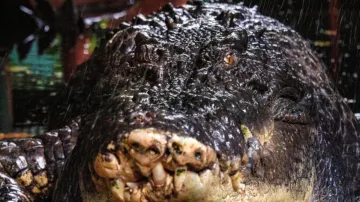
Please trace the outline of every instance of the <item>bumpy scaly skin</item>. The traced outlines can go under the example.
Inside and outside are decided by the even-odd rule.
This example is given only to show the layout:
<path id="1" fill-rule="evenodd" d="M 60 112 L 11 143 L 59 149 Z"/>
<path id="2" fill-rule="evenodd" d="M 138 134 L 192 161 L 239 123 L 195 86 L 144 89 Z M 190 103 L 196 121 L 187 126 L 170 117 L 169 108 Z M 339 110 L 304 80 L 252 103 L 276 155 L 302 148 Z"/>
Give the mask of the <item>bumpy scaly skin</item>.
<path id="1" fill-rule="evenodd" d="M 360 201 L 360 154 L 359 125 L 352 114 L 327 77 L 322 64 L 311 52 L 309 46 L 296 32 L 274 20 L 260 15 L 253 9 L 246 8 L 241 5 L 204 4 L 176 9 L 168 6 L 158 13 L 146 18 L 139 15 L 131 24 L 121 24 L 121 30 L 85 64 L 81 66 L 64 93 L 66 99 L 62 99 L 50 122 L 50 128 L 58 128 L 63 122 L 81 116 L 80 131 L 76 146 L 66 162 L 63 173 L 54 192 L 53 201 L 273 201 Z"/>
<path id="2" fill-rule="evenodd" d="M 62 171 L 65 159 L 69 155 L 76 143 L 78 132 L 78 121 L 73 121 L 72 123 L 61 128 L 30 138 L 25 138 L 5 139 L 0 142 L 0 192 L 2 201 L 46 201 L 51 199 L 51 194 L 57 179 Z"/>
<path id="3" fill-rule="evenodd" d="M 19 185 L 19 183 L 15 181 L 15 180 L 1 172 L 0 175 L 0 201 L 11 201 L 28 202 L 33 201 L 33 199 L 31 195 Z"/>

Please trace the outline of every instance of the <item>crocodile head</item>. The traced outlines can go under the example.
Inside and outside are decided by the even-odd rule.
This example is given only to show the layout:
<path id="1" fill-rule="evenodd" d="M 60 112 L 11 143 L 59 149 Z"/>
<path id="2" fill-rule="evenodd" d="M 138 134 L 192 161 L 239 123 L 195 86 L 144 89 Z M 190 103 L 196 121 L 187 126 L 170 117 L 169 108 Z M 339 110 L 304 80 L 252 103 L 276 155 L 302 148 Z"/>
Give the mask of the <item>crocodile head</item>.
<path id="1" fill-rule="evenodd" d="M 64 171 L 55 191 L 54 201 L 80 200 L 87 201 L 271 201 L 344 200 L 356 191 L 356 176 L 359 177 L 359 163 L 343 156 L 351 153 L 352 144 L 359 143 L 358 127 L 352 115 L 327 77 L 322 64 L 312 53 L 307 43 L 295 32 L 277 21 L 259 14 L 255 10 L 238 5 L 203 4 L 199 6 L 187 6 L 180 8 L 167 7 L 148 17 L 138 16 L 131 24 L 123 23 L 120 29 L 87 63 L 80 67 L 69 88 L 69 103 L 66 108 L 66 117 L 81 116 L 79 138 L 76 146 L 65 166 Z"/>

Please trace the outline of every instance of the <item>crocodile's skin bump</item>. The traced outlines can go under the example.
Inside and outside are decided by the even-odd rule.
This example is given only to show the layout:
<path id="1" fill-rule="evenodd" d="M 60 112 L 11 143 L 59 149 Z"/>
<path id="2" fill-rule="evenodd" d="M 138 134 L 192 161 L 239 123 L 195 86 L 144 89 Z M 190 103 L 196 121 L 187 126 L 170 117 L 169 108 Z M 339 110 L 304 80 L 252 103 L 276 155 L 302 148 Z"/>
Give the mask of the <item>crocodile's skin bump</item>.
<path id="1" fill-rule="evenodd" d="M 13 179 L 1 172 L 0 173 L 0 201 L 7 202 L 30 202 L 34 201 L 30 194 L 26 191 Z"/>
<path id="2" fill-rule="evenodd" d="M 0 185 L 0 194 L 4 194 L 4 197 L 14 196 L 14 202 L 20 197 L 30 196 L 29 193 L 38 201 L 47 199 L 51 194 L 56 181 L 60 174 L 66 157 L 70 154 L 74 146 L 75 146 L 78 133 L 78 123 L 74 121 L 62 128 L 36 136 L 33 138 L 6 139 L 0 142 L 0 173 L 3 180 L 2 185 Z M 8 181 L 10 176 L 18 182 L 12 180 Z M 9 194 L 4 193 L 7 188 L 9 190 Z"/>

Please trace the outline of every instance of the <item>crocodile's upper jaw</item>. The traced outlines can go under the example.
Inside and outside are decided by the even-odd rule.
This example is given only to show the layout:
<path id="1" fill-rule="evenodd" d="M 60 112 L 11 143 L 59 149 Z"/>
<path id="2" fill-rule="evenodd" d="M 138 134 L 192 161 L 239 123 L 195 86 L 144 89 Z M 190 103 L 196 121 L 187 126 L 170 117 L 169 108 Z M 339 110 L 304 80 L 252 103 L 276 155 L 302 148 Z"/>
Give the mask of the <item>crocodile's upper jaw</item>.
<path id="1" fill-rule="evenodd" d="M 200 143 L 196 139 L 150 128 L 144 129 L 136 129 L 127 134 L 120 135 L 120 140 L 111 141 L 96 157 L 93 163 L 89 165 L 92 181 L 96 187 L 96 192 L 89 192 L 88 186 L 82 183 L 88 183 L 87 179 L 81 182 L 83 201 L 90 201 L 140 202 L 151 201 L 222 201 L 226 202 L 239 201 L 305 201 L 311 198 L 313 179 L 303 179 L 293 184 L 291 189 L 284 185 L 269 184 L 251 175 L 252 166 L 249 160 L 253 161 L 247 153 L 242 157 L 225 160 L 221 156 L 217 155 L 213 149 Z"/>

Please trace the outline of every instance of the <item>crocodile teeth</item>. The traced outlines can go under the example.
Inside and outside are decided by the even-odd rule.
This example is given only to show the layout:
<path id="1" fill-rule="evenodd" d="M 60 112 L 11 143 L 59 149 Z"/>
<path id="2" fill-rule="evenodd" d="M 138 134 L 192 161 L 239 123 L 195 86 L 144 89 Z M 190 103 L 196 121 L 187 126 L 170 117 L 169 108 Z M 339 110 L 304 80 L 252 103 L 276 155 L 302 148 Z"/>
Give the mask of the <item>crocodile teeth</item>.
<path id="1" fill-rule="evenodd" d="M 136 129 L 121 137 L 121 141 L 115 140 L 106 145 L 106 152 L 99 153 L 96 157 L 92 165 L 90 164 L 91 177 L 97 191 L 105 195 L 106 199 L 116 202 L 178 201 L 201 201 L 204 196 L 208 195 L 209 191 L 214 189 L 213 184 L 220 183 L 227 187 L 228 192 L 222 194 L 224 196 L 234 191 L 245 193 L 245 186 L 244 181 L 246 173 L 241 170 L 247 169 L 248 161 L 248 155 L 244 155 L 243 157 L 218 154 L 212 148 L 201 143 L 194 138 L 186 136 L 180 136 L 169 132 L 159 131 L 153 128 L 146 129 Z M 253 151 L 252 158 L 255 155 Z"/>
<path id="2" fill-rule="evenodd" d="M 232 186 L 235 191 L 239 191 L 240 190 L 244 188 L 242 187 L 246 186 L 242 183 L 244 179 L 244 177 L 240 172 L 236 172 L 234 175 L 230 176 L 232 184 Z"/>
<path id="3" fill-rule="evenodd" d="M 153 168 L 152 173 L 153 181 L 156 187 L 162 187 L 166 182 L 167 174 L 165 170 L 164 169 L 164 168 L 161 163 L 159 163 Z"/>
<path id="4" fill-rule="evenodd" d="M 115 179 L 108 182 L 108 186 L 115 202 L 125 202 L 125 184 L 122 180 L 118 179 Z"/>
<path id="5" fill-rule="evenodd" d="M 127 182 L 126 185 L 128 187 L 131 189 L 135 189 L 135 188 L 139 187 L 140 183 L 132 182 Z"/>
<path id="6" fill-rule="evenodd" d="M 95 160 L 94 165 L 94 169 L 97 174 L 102 177 L 107 178 L 115 178 L 119 177 L 120 173 L 120 166 L 116 156 L 114 154 L 110 153 L 106 153 L 104 154 L 98 154 Z"/>
<path id="7" fill-rule="evenodd" d="M 186 172 L 187 172 L 186 168 L 178 168 L 175 170 L 174 183 L 174 187 L 176 192 L 180 192 L 182 188 L 186 178 Z"/>
<path id="8" fill-rule="evenodd" d="M 133 189 L 135 190 L 131 193 L 130 197 L 130 201 L 133 202 L 148 202 L 148 200 L 146 200 L 146 198 L 142 195 L 142 191 L 139 189 Z"/>
<path id="9" fill-rule="evenodd" d="M 195 139 L 190 137 L 183 137 L 175 135 L 169 140 L 167 147 L 172 156 L 173 164 L 180 166 L 191 166 L 192 169 L 196 170 L 200 170 L 210 166 L 215 163 L 216 155 L 215 151 L 211 148 L 202 144 Z"/>

